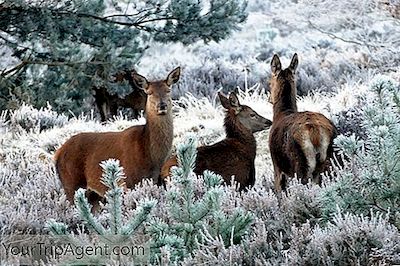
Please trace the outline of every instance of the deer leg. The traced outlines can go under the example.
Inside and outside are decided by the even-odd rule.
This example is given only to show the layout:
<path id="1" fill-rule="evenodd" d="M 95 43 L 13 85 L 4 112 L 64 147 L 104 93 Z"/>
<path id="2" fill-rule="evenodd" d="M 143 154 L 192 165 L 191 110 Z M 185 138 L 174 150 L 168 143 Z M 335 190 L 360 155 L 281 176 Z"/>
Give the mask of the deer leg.
<path id="1" fill-rule="evenodd" d="M 87 196 L 88 201 L 92 206 L 91 212 L 94 213 L 98 212 L 100 209 L 100 202 L 101 200 L 104 204 L 105 198 L 101 196 L 97 193 L 97 192 L 90 189 L 87 189 L 86 194 L 86 198 Z"/>
<path id="2" fill-rule="evenodd" d="M 321 185 L 322 182 L 322 178 L 321 173 L 322 173 L 327 170 L 329 170 L 329 165 L 330 167 L 329 160 L 327 160 L 323 162 L 318 162 L 314 171 L 312 174 L 312 181 L 316 184 Z"/>
<path id="3" fill-rule="evenodd" d="M 297 157 L 295 165 L 295 174 L 296 172 L 298 178 L 300 179 L 302 184 L 306 184 L 313 178 L 313 174 L 316 167 L 317 162 L 316 159 L 316 154 L 315 149 L 309 138 L 305 138 L 302 143 L 298 146 L 297 147 Z"/>
<path id="4" fill-rule="evenodd" d="M 111 103 L 109 107 L 108 114 L 108 119 L 113 118 L 118 115 L 118 106 L 119 108 L 118 104 L 114 103 Z"/>
<path id="5" fill-rule="evenodd" d="M 161 184 L 161 171 L 160 167 L 156 167 L 156 168 L 152 170 L 152 174 L 148 177 L 153 181 L 153 184 Z"/>
<path id="6" fill-rule="evenodd" d="M 68 201 L 72 204 L 74 204 L 74 201 L 75 191 L 79 189 L 80 188 L 86 188 L 86 181 L 85 177 L 78 173 L 75 175 L 69 171 L 70 167 L 65 166 L 62 162 L 58 161 L 57 164 L 57 170 L 66 195 Z"/>
<path id="7" fill-rule="evenodd" d="M 282 198 L 282 190 L 285 189 L 286 189 L 286 185 L 285 178 L 279 168 L 274 164 L 274 185 L 275 191 L 278 201 L 278 205 L 281 206 Z"/>
<path id="8" fill-rule="evenodd" d="M 101 109 L 100 109 L 101 111 L 100 112 L 101 118 L 103 122 L 107 121 L 107 118 L 108 120 L 110 116 L 110 112 L 108 104 L 105 102 L 101 104 Z"/>

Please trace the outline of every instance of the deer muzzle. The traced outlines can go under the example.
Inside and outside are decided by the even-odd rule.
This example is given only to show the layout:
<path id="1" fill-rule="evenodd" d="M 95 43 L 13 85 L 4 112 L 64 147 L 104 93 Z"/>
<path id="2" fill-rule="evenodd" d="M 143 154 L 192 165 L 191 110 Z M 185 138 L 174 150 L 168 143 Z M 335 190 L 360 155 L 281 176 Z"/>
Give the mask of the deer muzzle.
<path id="1" fill-rule="evenodd" d="M 168 107 L 167 103 L 163 102 L 161 102 L 157 105 L 158 115 L 163 115 L 167 114 Z"/>

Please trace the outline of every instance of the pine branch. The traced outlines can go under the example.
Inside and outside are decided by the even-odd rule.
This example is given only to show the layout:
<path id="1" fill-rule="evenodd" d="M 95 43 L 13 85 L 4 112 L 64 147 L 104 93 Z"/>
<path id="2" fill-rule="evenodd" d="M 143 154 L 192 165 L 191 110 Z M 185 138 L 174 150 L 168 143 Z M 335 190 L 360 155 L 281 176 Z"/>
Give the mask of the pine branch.
<path id="1" fill-rule="evenodd" d="M 91 206 L 88 201 L 85 195 L 85 190 L 81 188 L 75 192 L 75 204 L 79 210 L 80 216 L 87 224 L 90 228 L 94 230 L 97 234 L 102 235 L 104 235 L 106 232 L 105 228 L 99 223 L 96 220 L 90 210 L 91 210 Z"/>
<path id="2" fill-rule="evenodd" d="M 52 219 L 48 222 L 47 222 L 46 226 L 50 231 L 52 234 L 57 235 L 66 235 L 67 233 L 68 226 L 63 223 L 57 222 L 53 219 Z"/>
<path id="3" fill-rule="evenodd" d="M 137 229 L 142 223 L 148 219 L 148 217 L 152 210 L 155 206 L 157 202 L 155 200 L 151 200 L 149 201 L 143 202 L 138 208 L 135 213 L 134 218 L 130 220 L 128 224 L 122 228 L 121 233 L 123 235 L 130 235 L 137 230 Z"/>

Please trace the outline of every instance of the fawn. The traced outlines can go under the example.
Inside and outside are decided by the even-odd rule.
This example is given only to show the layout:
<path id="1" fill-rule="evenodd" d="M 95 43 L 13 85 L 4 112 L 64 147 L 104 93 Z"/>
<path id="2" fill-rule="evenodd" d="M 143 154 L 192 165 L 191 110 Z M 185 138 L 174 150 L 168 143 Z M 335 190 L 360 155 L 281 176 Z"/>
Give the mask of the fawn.
<path id="1" fill-rule="evenodd" d="M 255 169 L 254 162 L 256 155 L 256 141 L 253 133 L 269 128 L 273 122 L 261 116 L 248 106 L 240 104 L 238 99 L 235 93 L 231 93 L 228 98 L 220 93 L 218 93 L 222 106 L 227 109 L 224 121 L 224 126 L 227 138 L 212 145 L 199 147 L 197 149 L 196 165 L 194 171 L 197 174 L 202 174 L 204 170 L 210 170 L 221 175 L 226 183 L 230 184 L 232 175 L 239 185 L 239 189 L 242 190 L 247 187 L 253 186 L 255 182 Z M 161 175 L 161 180 L 164 180 L 169 174 L 171 166 L 177 165 L 177 159 L 175 155 L 169 159 L 162 168 Z"/>

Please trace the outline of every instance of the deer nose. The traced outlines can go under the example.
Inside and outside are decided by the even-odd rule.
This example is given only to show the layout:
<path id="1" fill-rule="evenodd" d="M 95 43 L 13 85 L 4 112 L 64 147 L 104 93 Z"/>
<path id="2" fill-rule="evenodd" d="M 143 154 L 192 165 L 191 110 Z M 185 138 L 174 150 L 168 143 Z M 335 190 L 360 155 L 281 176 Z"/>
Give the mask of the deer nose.
<path id="1" fill-rule="evenodd" d="M 265 123 L 267 127 L 268 128 L 272 126 L 272 121 L 268 119 L 267 118 Z"/>
<path id="2" fill-rule="evenodd" d="M 159 110 L 166 110 L 167 108 L 167 103 L 163 102 L 160 102 L 157 107 L 158 107 Z"/>

